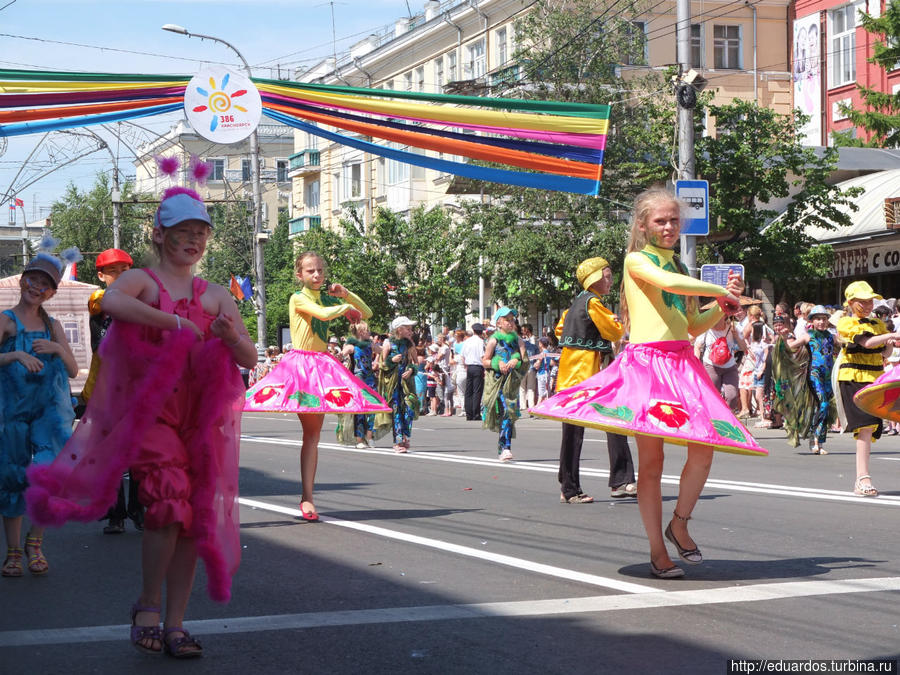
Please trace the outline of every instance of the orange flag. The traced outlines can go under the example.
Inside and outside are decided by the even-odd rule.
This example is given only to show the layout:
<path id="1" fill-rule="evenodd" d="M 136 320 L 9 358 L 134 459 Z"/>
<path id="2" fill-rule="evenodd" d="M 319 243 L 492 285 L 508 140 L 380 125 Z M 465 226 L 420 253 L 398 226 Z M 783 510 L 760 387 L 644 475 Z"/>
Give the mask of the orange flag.
<path id="1" fill-rule="evenodd" d="M 245 296 L 239 284 L 234 275 L 231 275 L 229 288 L 230 288 L 231 293 L 235 296 L 238 301 L 244 300 Z"/>

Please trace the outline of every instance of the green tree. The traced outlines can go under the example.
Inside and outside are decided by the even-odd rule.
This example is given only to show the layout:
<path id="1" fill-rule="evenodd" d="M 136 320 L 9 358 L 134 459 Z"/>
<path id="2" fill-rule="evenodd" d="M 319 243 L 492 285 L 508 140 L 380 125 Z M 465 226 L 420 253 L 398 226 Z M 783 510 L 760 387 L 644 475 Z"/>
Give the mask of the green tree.
<path id="1" fill-rule="evenodd" d="M 601 202 L 586 203 L 584 209 L 561 212 L 562 217 L 554 217 L 552 203 L 558 199 L 564 209 L 568 200 L 550 192 L 547 196 L 547 211 L 526 213 L 520 204 L 506 201 L 493 205 L 471 202 L 465 205 L 465 219 L 471 228 L 479 230 L 473 243 L 483 255 L 483 273 L 491 282 L 494 296 L 503 303 L 523 309 L 533 304 L 540 310 L 549 308 L 559 311 L 569 305 L 572 299 L 581 290 L 574 276 L 575 266 L 586 257 L 603 256 L 609 261 L 613 270 L 621 270 L 627 236 L 626 224 L 618 219 L 598 228 L 598 221 L 605 217 L 605 205 Z"/>
<path id="2" fill-rule="evenodd" d="M 744 263 L 750 279 L 767 278 L 779 289 L 824 276 L 832 260 L 830 247 L 818 245 L 804 230 L 811 225 L 828 229 L 849 224 L 849 217 L 839 206 L 855 209 L 853 202 L 854 191 L 842 191 L 826 182 L 836 165 L 837 151 L 830 147 L 820 156 L 811 148 L 801 145 L 800 129 L 805 121 L 804 116 L 785 117 L 751 102 L 735 100 L 732 104 L 708 106 L 709 113 L 716 119 L 717 135 L 700 137 L 696 142 L 698 176 L 710 182 L 710 236 L 702 253 L 708 262 Z M 783 216 L 773 221 L 779 212 L 766 206 L 771 202 L 792 197 Z"/>
<path id="3" fill-rule="evenodd" d="M 440 208 L 426 209 L 419 206 L 407 218 L 383 208 L 377 210 L 368 233 L 364 233 L 352 217 L 343 221 L 341 233 L 318 229 L 306 233 L 300 238 L 298 251 L 314 250 L 324 257 L 330 268 L 329 280 L 343 284 L 361 296 L 373 311 L 372 328 L 385 331 L 393 318 L 400 314 L 408 315 L 424 327 L 433 318 L 447 324 L 459 323 L 465 315 L 467 299 L 476 291 L 477 273 L 473 274 L 472 255 L 467 229 L 456 227 L 449 215 Z M 347 328 L 340 319 L 333 328 L 339 334 Z"/>
<path id="4" fill-rule="evenodd" d="M 835 141 L 840 145 L 849 145 L 893 148 L 900 147 L 900 91 L 893 94 L 857 84 L 857 88 L 864 103 L 863 109 L 859 110 L 844 105 L 842 109 L 855 126 L 863 128 L 870 136 L 869 140 L 851 138 L 850 132 L 834 132 Z M 866 61 L 877 65 L 887 72 L 895 69 L 900 61 L 900 3 L 893 0 L 887 6 L 884 13 L 877 18 L 863 12 L 860 13 L 863 28 L 877 39 L 873 44 L 873 56 Z"/>
<path id="5" fill-rule="evenodd" d="M 229 288 L 231 276 L 249 276 L 256 291 L 253 247 L 254 235 L 250 206 L 247 201 L 231 202 L 207 203 L 207 209 L 213 223 L 213 230 L 207 244 L 206 254 L 201 262 L 201 276 L 209 281 Z M 238 308 L 252 340 L 256 343 L 257 335 L 257 317 L 254 303 L 250 298 L 238 303 Z M 272 344 L 275 338 L 276 330 L 272 328 L 267 306 L 267 328 L 266 332 L 267 344 Z"/>
<path id="6" fill-rule="evenodd" d="M 88 283 L 97 283 L 96 268 L 94 263 L 97 254 L 113 246 L 112 209 L 110 182 L 108 176 L 102 172 L 97 174 L 94 184 L 88 191 L 79 190 L 72 182 L 68 185 L 62 198 L 54 202 L 51 208 L 51 233 L 60 240 L 59 251 L 72 246 L 77 246 L 84 256 L 84 261 L 78 264 L 78 280 Z M 154 206 L 149 204 L 129 203 L 135 196 L 132 183 L 126 183 L 122 189 L 123 203 L 120 209 L 120 247 L 131 255 L 137 266 L 148 265 L 153 258 L 148 233 L 153 221 Z"/>
<path id="7" fill-rule="evenodd" d="M 523 77 L 513 94 L 520 97 L 610 105 L 612 110 L 604 158 L 602 197 L 615 210 L 618 202 L 630 202 L 645 186 L 668 179 L 672 171 L 670 152 L 675 111 L 668 72 L 662 73 L 645 68 L 646 35 L 636 22 L 651 5 L 644 0 L 629 0 L 624 4 L 616 0 L 571 0 L 564 3 L 539 0 L 532 9 L 516 22 L 517 50 L 514 57 L 522 64 Z M 572 206 L 579 208 L 590 198 L 572 197 Z M 545 192 L 531 190 L 527 197 L 540 200 Z"/>
<path id="8" fill-rule="evenodd" d="M 674 103 L 666 75 L 641 67 L 645 62 L 645 35 L 635 23 L 647 3 L 583 0 L 561 3 L 540 0 L 515 24 L 519 48 L 514 55 L 522 68 L 523 78 L 505 95 L 611 105 L 612 111 L 604 156 L 603 183 L 598 197 L 485 184 L 482 192 L 490 198 L 490 203 L 472 202 L 465 205 L 465 219 L 470 229 L 482 226 L 481 241 L 485 272 L 498 299 L 523 309 L 533 303 L 539 311 L 567 307 L 579 289 L 573 270 L 583 258 L 601 255 L 610 261 L 614 270 L 621 270 L 622 254 L 626 245 L 628 211 L 635 195 L 648 186 L 666 180 L 672 174 L 670 151 L 674 118 Z"/>
<path id="9" fill-rule="evenodd" d="M 295 260 L 294 243 L 289 237 L 288 213 L 284 211 L 279 214 L 278 223 L 264 248 L 264 269 L 266 284 L 267 343 L 276 345 L 278 329 L 283 326 L 289 326 L 288 304 L 291 296 L 299 287 L 294 274 L 294 264 Z M 248 311 L 253 310 L 252 303 L 245 300 L 241 305 L 248 305 Z M 255 312 L 252 319 L 255 325 Z"/>

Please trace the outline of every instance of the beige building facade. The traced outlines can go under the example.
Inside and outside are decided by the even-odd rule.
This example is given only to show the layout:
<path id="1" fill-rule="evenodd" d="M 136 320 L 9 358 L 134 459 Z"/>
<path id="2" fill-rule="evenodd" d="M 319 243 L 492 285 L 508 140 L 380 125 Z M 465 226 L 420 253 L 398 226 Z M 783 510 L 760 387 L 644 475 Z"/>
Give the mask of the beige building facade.
<path id="1" fill-rule="evenodd" d="M 158 138 L 138 148 L 138 159 L 133 162 L 136 170 L 135 192 L 158 195 L 175 183 L 196 189 L 204 199 L 212 201 L 251 201 L 252 195 L 249 140 L 231 145 L 215 144 L 203 138 L 193 130 L 187 121 L 182 120 Z M 289 176 L 289 160 L 294 148 L 293 131 L 290 127 L 263 119 L 258 128 L 262 198 L 262 221 L 264 230 L 273 231 L 277 224 L 280 210 L 289 211 L 291 180 Z M 211 173 L 204 185 L 192 184 L 188 168 L 193 154 L 211 165 Z M 181 163 L 181 169 L 176 182 L 159 172 L 156 156 L 177 156 Z"/>
<path id="2" fill-rule="evenodd" d="M 513 58 L 516 48 L 515 21 L 533 5 L 522 0 L 432 0 L 424 3 L 422 12 L 411 18 L 404 18 L 355 44 L 346 52 L 294 75 L 300 81 L 419 92 L 517 96 L 508 84 L 519 79 L 520 68 Z M 365 232 L 379 206 L 402 214 L 418 206 L 454 205 L 459 196 L 447 193 L 451 175 L 389 160 L 319 138 L 306 132 L 295 131 L 295 144 L 289 167 L 292 181 L 291 234 L 296 235 L 315 227 L 335 228 L 343 217 Z M 691 50 L 692 65 L 707 81 L 715 102 L 729 102 L 735 98 L 752 100 L 785 114 L 791 111 L 791 83 L 788 53 L 788 0 L 742 4 L 704 0 L 692 3 Z M 645 38 L 645 54 L 639 63 L 621 64 L 623 77 L 676 63 L 675 2 L 650 3 L 650 9 L 631 18 Z"/>

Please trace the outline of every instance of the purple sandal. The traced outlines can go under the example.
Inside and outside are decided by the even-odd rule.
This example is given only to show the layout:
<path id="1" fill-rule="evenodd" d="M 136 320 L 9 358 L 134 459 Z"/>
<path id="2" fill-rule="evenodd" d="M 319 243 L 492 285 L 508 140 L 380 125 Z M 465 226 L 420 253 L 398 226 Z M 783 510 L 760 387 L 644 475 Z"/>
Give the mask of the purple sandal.
<path id="1" fill-rule="evenodd" d="M 183 659 L 201 657 L 203 654 L 201 643 L 190 635 L 188 631 L 182 627 L 178 626 L 165 629 L 163 636 L 163 645 L 166 654 L 174 658 Z M 181 633 L 182 636 L 169 639 L 169 635 L 173 633 Z"/>
<path id="2" fill-rule="evenodd" d="M 139 605 L 139 601 L 132 606 L 131 617 L 131 631 L 130 636 L 131 642 L 135 648 L 144 653 L 149 654 L 162 654 L 162 649 L 163 637 L 159 625 L 151 626 L 140 626 L 135 624 L 136 614 L 142 612 L 160 613 L 160 608 Z M 160 643 L 160 647 L 155 649 L 140 643 L 145 640 L 156 641 Z"/>

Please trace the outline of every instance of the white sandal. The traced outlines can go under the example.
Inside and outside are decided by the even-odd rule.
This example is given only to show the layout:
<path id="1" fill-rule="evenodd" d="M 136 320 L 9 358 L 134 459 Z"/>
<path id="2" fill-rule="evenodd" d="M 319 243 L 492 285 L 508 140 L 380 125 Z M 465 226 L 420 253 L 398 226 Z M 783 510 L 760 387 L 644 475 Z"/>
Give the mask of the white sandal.
<path id="1" fill-rule="evenodd" d="M 879 493 L 872 483 L 870 475 L 863 475 L 857 477 L 854 487 L 854 493 L 859 496 L 868 497 L 877 497 Z M 865 480 L 868 479 L 869 481 L 868 485 L 864 485 L 861 481 Z"/>

